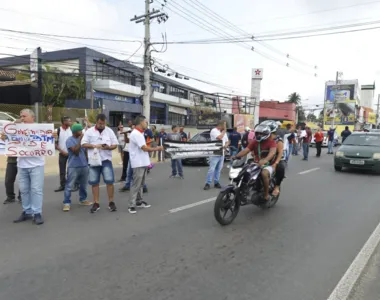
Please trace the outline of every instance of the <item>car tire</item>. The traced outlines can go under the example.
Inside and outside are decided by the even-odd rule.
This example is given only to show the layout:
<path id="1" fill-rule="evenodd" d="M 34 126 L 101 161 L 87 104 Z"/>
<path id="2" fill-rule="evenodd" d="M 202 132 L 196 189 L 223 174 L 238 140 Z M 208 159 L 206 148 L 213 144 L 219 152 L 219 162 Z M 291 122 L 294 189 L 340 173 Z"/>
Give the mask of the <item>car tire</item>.
<path id="1" fill-rule="evenodd" d="M 335 171 L 340 172 L 342 171 L 342 167 L 340 166 L 334 165 L 334 167 Z"/>

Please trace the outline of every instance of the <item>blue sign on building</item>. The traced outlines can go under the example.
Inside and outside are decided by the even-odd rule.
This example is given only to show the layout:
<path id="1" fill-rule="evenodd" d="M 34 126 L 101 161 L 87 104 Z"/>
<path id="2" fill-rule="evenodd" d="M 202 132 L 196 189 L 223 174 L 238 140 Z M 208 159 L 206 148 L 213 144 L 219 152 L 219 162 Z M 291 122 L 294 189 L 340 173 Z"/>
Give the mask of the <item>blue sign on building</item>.
<path id="1" fill-rule="evenodd" d="M 139 98 L 134 97 L 130 97 L 119 95 L 102 92 L 95 91 L 94 93 L 94 97 L 96 98 L 100 98 L 108 100 L 119 101 L 120 101 L 132 104 L 141 104 Z"/>

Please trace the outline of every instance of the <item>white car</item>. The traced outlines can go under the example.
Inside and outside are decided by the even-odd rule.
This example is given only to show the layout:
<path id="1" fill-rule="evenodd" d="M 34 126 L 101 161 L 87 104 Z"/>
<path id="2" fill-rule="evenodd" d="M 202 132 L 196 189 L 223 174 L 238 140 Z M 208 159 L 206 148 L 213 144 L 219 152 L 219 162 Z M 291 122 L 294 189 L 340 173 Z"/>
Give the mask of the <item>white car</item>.
<path id="1" fill-rule="evenodd" d="M 16 121 L 19 117 L 16 115 L 12 113 L 6 112 L 1 112 L 0 110 L 0 126 L 2 126 L 2 127 L 7 124 Z"/>
<path id="2" fill-rule="evenodd" d="M 326 147 L 328 146 L 328 142 L 327 131 L 323 131 L 324 137 L 322 144 L 322 147 Z M 334 136 L 334 146 L 336 146 L 339 142 L 339 138 L 337 133 L 335 131 Z M 311 148 L 313 146 L 315 146 L 315 142 L 314 135 L 316 133 L 313 133 L 312 140 L 310 144 Z"/>

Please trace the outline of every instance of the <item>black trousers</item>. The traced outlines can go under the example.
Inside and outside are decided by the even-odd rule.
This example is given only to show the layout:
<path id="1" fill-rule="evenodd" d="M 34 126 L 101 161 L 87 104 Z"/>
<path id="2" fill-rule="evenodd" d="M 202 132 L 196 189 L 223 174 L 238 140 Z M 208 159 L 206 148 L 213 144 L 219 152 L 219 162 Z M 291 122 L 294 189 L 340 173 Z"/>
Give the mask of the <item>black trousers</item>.
<path id="1" fill-rule="evenodd" d="M 282 160 L 281 160 L 277 166 L 277 167 L 275 171 L 276 172 L 275 175 L 276 183 L 279 187 L 280 186 L 285 176 L 286 162 Z"/>
<path id="2" fill-rule="evenodd" d="M 65 186 L 66 182 L 66 174 L 67 166 L 68 156 L 65 156 L 61 154 L 59 154 L 59 164 L 60 182 L 60 186 L 63 187 Z"/>
<path id="3" fill-rule="evenodd" d="M 119 180 L 124 181 L 126 180 L 126 176 L 129 160 L 129 152 L 124 152 L 123 161 L 123 168 L 121 178 L 121 179 Z"/>
<path id="4" fill-rule="evenodd" d="M 17 162 L 15 163 L 9 163 L 8 161 L 7 165 L 5 177 L 5 183 L 6 195 L 8 199 L 14 199 L 15 197 L 14 185 L 16 178 L 18 170 L 17 167 Z"/>
<path id="5" fill-rule="evenodd" d="M 319 157 L 321 155 L 322 143 L 323 142 L 316 142 L 316 146 L 317 152 L 316 156 Z"/>

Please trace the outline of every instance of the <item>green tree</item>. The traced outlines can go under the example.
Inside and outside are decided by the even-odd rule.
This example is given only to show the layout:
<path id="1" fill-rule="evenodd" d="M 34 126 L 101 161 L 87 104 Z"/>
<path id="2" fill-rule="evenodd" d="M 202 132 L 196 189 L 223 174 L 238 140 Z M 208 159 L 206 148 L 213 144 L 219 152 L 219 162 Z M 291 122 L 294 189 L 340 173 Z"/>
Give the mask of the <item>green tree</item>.
<path id="1" fill-rule="evenodd" d="M 298 122 L 302 122 L 306 121 L 306 117 L 304 109 L 303 110 L 302 106 L 297 106 L 296 109 L 296 111 L 298 115 Z"/>
<path id="2" fill-rule="evenodd" d="M 42 75 L 42 86 L 43 104 L 61 107 L 65 105 L 65 100 L 70 99 L 85 99 L 85 81 L 83 76 L 76 74 L 65 73 L 54 67 L 48 65 L 44 65 Z"/>
<path id="3" fill-rule="evenodd" d="M 317 118 L 314 113 L 309 113 L 307 116 L 307 120 L 311 122 L 316 122 L 317 120 Z"/>
<path id="4" fill-rule="evenodd" d="M 288 96 L 288 100 L 287 102 L 296 104 L 296 106 L 300 106 L 301 104 L 301 96 L 297 93 L 295 92 L 293 93 Z"/>

